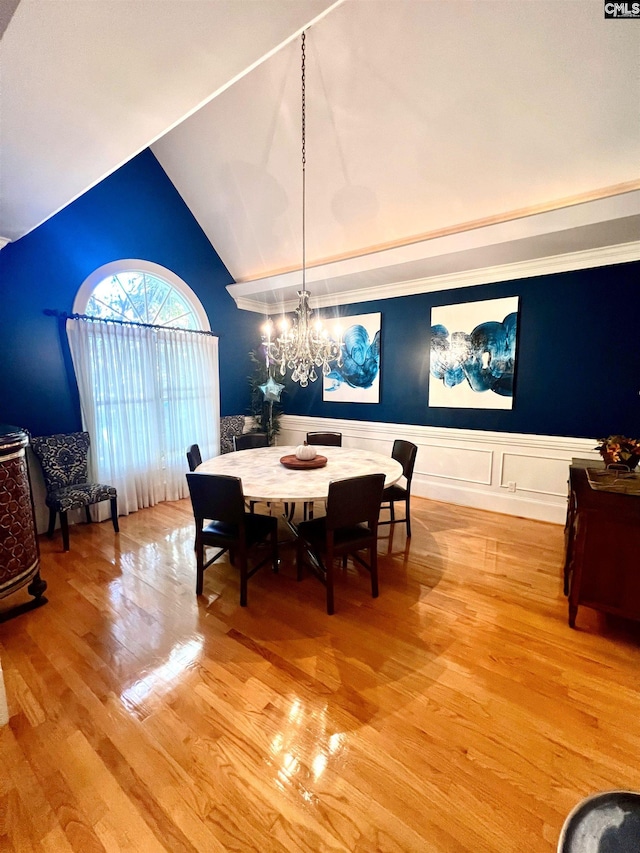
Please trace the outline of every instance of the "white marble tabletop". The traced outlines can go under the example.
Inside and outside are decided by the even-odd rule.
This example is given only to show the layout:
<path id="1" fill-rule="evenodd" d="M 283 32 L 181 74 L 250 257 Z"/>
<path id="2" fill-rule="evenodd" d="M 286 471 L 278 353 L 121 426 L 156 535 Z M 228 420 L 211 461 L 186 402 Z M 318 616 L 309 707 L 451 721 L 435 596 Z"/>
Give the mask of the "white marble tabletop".
<path id="1" fill-rule="evenodd" d="M 239 477 L 242 481 L 244 497 L 251 500 L 296 502 L 324 500 L 328 497 L 329 483 L 334 480 L 374 473 L 385 473 L 385 487 L 395 484 L 402 475 L 402 466 L 389 456 L 370 451 L 344 447 L 317 446 L 318 454 L 327 457 L 327 464 L 323 468 L 299 470 L 288 469 L 280 463 L 280 457 L 295 453 L 295 446 L 277 446 L 227 453 L 205 461 L 195 470 L 201 473 L 220 474 Z"/>

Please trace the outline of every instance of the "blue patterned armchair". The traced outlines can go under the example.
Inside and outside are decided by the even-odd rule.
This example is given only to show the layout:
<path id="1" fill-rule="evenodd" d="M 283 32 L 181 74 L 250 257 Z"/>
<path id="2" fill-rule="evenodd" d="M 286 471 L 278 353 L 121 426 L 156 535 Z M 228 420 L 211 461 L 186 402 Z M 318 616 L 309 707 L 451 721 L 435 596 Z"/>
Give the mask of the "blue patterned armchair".
<path id="1" fill-rule="evenodd" d="M 89 506 L 107 500 L 111 501 L 111 517 L 115 533 L 119 532 L 117 504 L 117 489 L 112 486 L 88 482 L 88 467 L 87 462 L 90 440 L 88 431 L 31 438 L 32 448 L 42 467 L 46 490 L 46 504 L 50 510 L 48 536 L 53 537 L 57 512 L 60 516 L 64 552 L 69 550 L 69 535 L 67 511 L 85 506 L 87 522 L 91 522 Z"/>
<path id="2" fill-rule="evenodd" d="M 243 435 L 245 424 L 245 415 L 232 415 L 230 416 L 222 416 L 220 419 L 220 454 L 234 452 L 233 437 Z"/>

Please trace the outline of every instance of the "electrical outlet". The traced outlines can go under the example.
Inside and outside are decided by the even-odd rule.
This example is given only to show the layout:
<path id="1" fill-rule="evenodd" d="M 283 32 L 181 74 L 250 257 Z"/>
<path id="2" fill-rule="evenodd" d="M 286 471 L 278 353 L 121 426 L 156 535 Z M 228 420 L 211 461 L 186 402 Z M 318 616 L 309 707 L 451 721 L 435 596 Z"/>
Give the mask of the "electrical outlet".
<path id="1" fill-rule="evenodd" d="M 516 482 L 514 481 L 508 481 L 508 491 L 512 493 L 516 493 Z"/>

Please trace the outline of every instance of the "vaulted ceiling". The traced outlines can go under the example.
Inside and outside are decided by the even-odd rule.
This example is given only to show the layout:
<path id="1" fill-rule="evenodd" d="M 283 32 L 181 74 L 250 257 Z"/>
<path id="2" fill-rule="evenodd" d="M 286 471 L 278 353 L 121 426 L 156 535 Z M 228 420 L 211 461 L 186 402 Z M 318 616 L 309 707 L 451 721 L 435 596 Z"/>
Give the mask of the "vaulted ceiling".
<path id="1" fill-rule="evenodd" d="M 20 0 L 1 40 L 0 236 L 15 241 L 149 145 L 237 282 L 230 290 L 242 308 L 288 304 L 299 286 L 301 260 L 300 31 L 306 27 L 306 256 L 312 293 L 327 303 L 394 285 L 398 294 L 409 281 L 441 279 L 510 264 L 636 244 L 640 236 L 640 24 L 635 20 L 605 20 L 600 0 L 262 0 Z"/>

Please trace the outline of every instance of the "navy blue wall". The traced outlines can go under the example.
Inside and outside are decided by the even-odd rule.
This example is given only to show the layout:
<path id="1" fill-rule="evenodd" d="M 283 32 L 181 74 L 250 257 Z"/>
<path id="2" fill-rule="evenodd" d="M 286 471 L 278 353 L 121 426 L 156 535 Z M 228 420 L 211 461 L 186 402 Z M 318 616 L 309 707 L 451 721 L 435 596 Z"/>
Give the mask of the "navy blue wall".
<path id="1" fill-rule="evenodd" d="M 346 306 L 324 316 L 382 312 L 381 404 L 323 403 L 320 382 L 303 390 L 289 383 L 283 396 L 284 412 L 304 415 L 538 434 L 594 437 L 615 432 L 640 435 L 640 351 L 637 315 L 640 262 Z M 206 309 L 213 331 L 220 336 L 221 414 L 247 413 L 250 404 L 247 377 L 251 370 L 247 353 L 258 346 L 261 316 L 237 310 L 225 287 L 233 279 L 150 151 L 144 152 L 40 227 L 0 252 L 0 280 L 4 306 L 0 321 L 0 422 L 19 425 L 38 435 L 78 429 L 81 425 L 78 399 L 64 334 L 60 334 L 57 320 L 42 314 L 46 307 L 70 312 L 78 289 L 86 277 L 101 265 L 124 257 L 149 260 L 169 268 L 190 285 Z M 516 295 L 521 298 L 514 410 L 428 409 L 430 307 Z"/>
<path id="2" fill-rule="evenodd" d="M 246 377 L 251 370 L 247 354 L 255 345 L 255 325 L 246 321 L 251 316 L 239 311 L 224 287 L 234 281 L 152 153 L 148 149 L 25 237 L 5 247 L 0 253 L 0 278 L 3 301 L 0 328 L 0 422 L 18 425 L 37 435 L 77 430 L 81 427 L 79 403 L 65 336 L 60 334 L 58 321 L 43 314 L 45 307 L 70 312 L 78 289 L 86 277 L 101 265 L 118 259 L 131 258 L 153 261 L 173 271 L 194 290 L 208 314 L 213 332 L 220 336 L 221 414 L 244 412 L 249 403 Z"/>
<path id="3" fill-rule="evenodd" d="M 638 333 L 638 298 L 640 279 L 640 262 L 613 266 L 352 305 L 323 316 L 382 312 L 381 402 L 377 405 L 323 402 L 320 381 L 304 390 L 288 384 L 282 399 L 286 413 L 317 416 L 561 436 L 592 437 L 614 433 L 640 435 L 640 337 Z M 433 306 L 519 295 L 519 326 L 514 403 L 512 411 L 428 408 L 430 310 Z"/>

